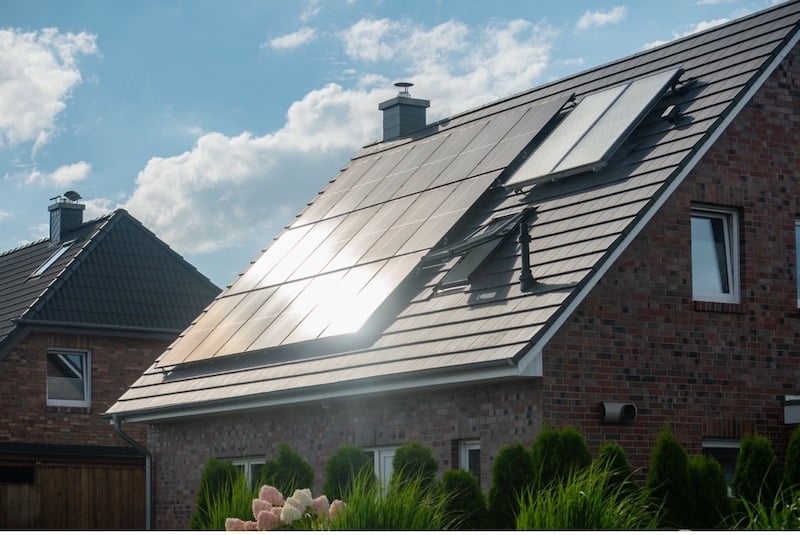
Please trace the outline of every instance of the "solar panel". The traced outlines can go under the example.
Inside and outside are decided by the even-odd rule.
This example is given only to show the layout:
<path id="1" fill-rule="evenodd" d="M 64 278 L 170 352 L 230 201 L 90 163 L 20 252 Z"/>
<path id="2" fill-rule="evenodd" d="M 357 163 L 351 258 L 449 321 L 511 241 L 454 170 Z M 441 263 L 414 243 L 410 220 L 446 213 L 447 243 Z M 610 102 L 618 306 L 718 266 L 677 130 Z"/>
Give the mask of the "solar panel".
<path id="1" fill-rule="evenodd" d="M 524 147 L 557 114 L 569 97 L 563 96 L 548 101 L 512 109 L 438 133 L 415 142 L 392 146 L 352 161 L 316 200 L 206 312 L 217 323 L 216 330 L 209 320 L 196 332 L 187 331 L 160 359 L 160 367 L 357 333 L 405 279 L 412 275 L 422 256 L 438 243 L 495 181 L 517 153 L 510 147 Z M 326 202 L 326 194 L 335 198 Z"/>
<path id="2" fill-rule="evenodd" d="M 602 167 L 638 124 L 650 111 L 666 90 L 680 75 L 682 69 L 676 68 L 639 79 L 586 96 L 558 125 L 533 152 L 506 183 L 505 187 L 520 187 L 575 174 Z"/>

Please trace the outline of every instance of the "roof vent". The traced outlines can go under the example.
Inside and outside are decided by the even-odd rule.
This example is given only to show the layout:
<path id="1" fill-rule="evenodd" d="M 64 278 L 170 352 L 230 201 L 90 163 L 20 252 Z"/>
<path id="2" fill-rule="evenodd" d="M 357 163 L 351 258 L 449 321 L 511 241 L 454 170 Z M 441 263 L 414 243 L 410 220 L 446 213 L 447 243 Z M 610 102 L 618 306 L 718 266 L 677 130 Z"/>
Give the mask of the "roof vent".
<path id="1" fill-rule="evenodd" d="M 50 215 L 50 241 L 53 243 L 59 243 L 63 240 L 67 233 L 79 227 L 83 224 L 83 212 L 85 205 L 76 203 L 81 197 L 76 191 L 69 191 L 61 195 L 49 199 L 53 202 L 48 208 Z"/>
<path id="2" fill-rule="evenodd" d="M 379 110 L 383 111 L 383 141 L 389 140 L 407 135 L 426 126 L 426 109 L 431 105 L 428 100 L 411 98 L 409 88 L 414 85 L 409 82 L 398 82 L 394 84 L 398 89 L 398 96 L 379 104 Z"/>

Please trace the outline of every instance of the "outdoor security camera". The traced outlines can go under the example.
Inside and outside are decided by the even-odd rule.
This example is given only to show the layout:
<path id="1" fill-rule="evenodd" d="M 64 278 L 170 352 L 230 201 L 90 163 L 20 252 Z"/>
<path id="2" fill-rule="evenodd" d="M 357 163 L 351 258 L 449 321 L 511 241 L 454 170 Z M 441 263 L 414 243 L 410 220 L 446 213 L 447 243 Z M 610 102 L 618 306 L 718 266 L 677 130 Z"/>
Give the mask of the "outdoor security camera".
<path id="1" fill-rule="evenodd" d="M 637 409 L 635 404 L 618 402 L 603 402 L 602 405 L 603 417 L 603 421 L 607 423 L 632 423 L 635 419 L 637 415 Z"/>

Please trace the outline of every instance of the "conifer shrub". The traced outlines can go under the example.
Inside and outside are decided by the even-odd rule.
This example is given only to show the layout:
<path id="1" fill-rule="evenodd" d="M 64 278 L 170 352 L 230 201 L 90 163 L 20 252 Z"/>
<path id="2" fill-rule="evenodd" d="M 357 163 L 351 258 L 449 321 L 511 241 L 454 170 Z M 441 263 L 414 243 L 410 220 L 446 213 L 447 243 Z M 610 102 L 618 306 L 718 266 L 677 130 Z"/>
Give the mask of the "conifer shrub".
<path id="1" fill-rule="evenodd" d="M 337 449 L 327 461 L 325 471 L 325 481 L 323 485 L 323 492 L 329 500 L 342 499 L 348 494 L 356 477 L 363 472 L 363 478 L 375 477 L 373 469 L 373 461 L 362 449 L 354 445 L 344 445 Z"/>
<path id="2" fill-rule="evenodd" d="M 650 463 L 646 481 L 646 486 L 653 498 L 662 503 L 664 510 L 663 520 L 668 527 L 678 528 L 683 527 L 689 489 L 688 462 L 688 455 L 686 451 L 678 442 L 673 435 L 669 426 L 664 426 L 658 436 L 650 457 Z"/>
<path id="3" fill-rule="evenodd" d="M 773 505 L 780 480 L 780 475 L 775 460 L 775 453 L 768 438 L 757 435 L 749 435 L 742 439 L 738 455 L 732 484 L 734 495 L 738 498 L 752 504 L 762 503 L 768 507 Z"/>
<path id="4" fill-rule="evenodd" d="M 783 489 L 788 492 L 795 493 L 800 491 L 800 425 L 793 430 L 787 448 L 785 460 L 783 483 Z"/>
<path id="5" fill-rule="evenodd" d="M 286 496 L 291 496 L 295 489 L 309 488 L 313 485 L 314 474 L 313 469 L 309 463 L 304 459 L 289 445 L 284 443 L 279 445 L 277 458 L 267 460 L 261 470 L 259 478 L 259 485 L 269 485 L 273 486 Z"/>
<path id="6" fill-rule="evenodd" d="M 608 472 L 608 483 L 610 487 L 616 488 L 626 484 L 625 490 L 638 487 L 633 479 L 633 471 L 626 454 L 623 448 L 618 444 L 614 442 L 605 442 L 601 446 L 595 459 L 594 464 Z"/>
<path id="7" fill-rule="evenodd" d="M 201 473 L 200 487 L 196 496 L 195 508 L 190 523 L 191 530 L 216 529 L 222 529 L 224 525 L 216 528 L 210 527 L 213 505 L 223 497 L 231 493 L 235 482 L 240 475 L 240 471 L 236 468 L 230 460 L 222 460 L 212 457 L 206 463 Z"/>
<path id="8" fill-rule="evenodd" d="M 591 464 L 592 458 L 582 434 L 575 428 L 569 427 L 559 430 L 546 427 L 538 435 L 532 447 L 532 455 L 534 466 L 537 476 L 537 488 L 542 489 L 552 484 L 564 481 L 570 474 Z"/>
<path id="9" fill-rule="evenodd" d="M 703 455 L 695 455 L 688 458 L 688 472 L 689 496 L 687 502 L 687 509 L 684 516 L 686 524 L 680 527 L 696 530 L 711 529 L 719 528 L 730 513 L 730 501 L 727 494 L 727 486 L 723 469 L 718 460 L 712 457 Z"/>
<path id="10" fill-rule="evenodd" d="M 423 486 L 430 486 L 434 482 L 438 468 L 438 463 L 435 458 L 432 450 L 418 441 L 410 441 L 400 446 L 395 453 L 392 464 L 392 485 L 401 485 L 409 480 L 418 478 L 420 482 Z"/>
<path id="11" fill-rule="evenodd" d="M 468 471 L 460 470 L 449 470 L 444 473 L 442 479 L 442 488 L 446 498 L 445 512 L 451 523 L 449 529 L 482 529 L 486 527 L 487 517 L 487 512 L 486 500 L 481 490 L 477 479 L 474 474 Z"/>
<path id="12" fill-rule="evenodd" d="M 519 511 L 519 501 L 524 492 L 528 490 L 533 486 L 536 476 L 531 451 L 520 443 L 503 446 L 496 455 L 492 468 L 492 482 L 488 498 L 490 528 L 499 529 L 514 529 L 516 516 Z"/>

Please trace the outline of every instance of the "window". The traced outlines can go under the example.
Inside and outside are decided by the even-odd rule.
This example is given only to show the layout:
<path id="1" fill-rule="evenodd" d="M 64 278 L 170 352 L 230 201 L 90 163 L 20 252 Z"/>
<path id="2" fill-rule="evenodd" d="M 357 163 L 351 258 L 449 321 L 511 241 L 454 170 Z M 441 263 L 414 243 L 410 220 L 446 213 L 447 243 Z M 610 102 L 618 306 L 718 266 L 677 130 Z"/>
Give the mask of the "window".
<path id="1" fill-rule="evenodd" d="M 723 470 L 728 490 L 729 496 L 732 496 L 732 485 L 740 443 L 738 439 L 705 439 L 702 444 L 703 454 L 713 457 L 718 460 Z"/>
<path id="2" fill-rule="evenodd" d="M 459 446 L 459 467 L 462 469 L 473 473 L 477 479 L 480 486 L 480 444 L 479 440 L 463 440 Z"/>
<path id="3" fill-rule="evenodd" d="M 398 447 L 383 447 L 379 448 L 370 448 L 365 450 L 366 454 L 373 459 L 374 467 L 374 473 L 381 483 L 384 492 L 388 492 L 389 484 L 393 471 L 393 459 Z"/>
<path id="4" fill-rule="evenodd" d="M 796 268 L 797 304 L 798 308 L 800 308 L 800 220 L 797 220 L 795 224 L 795 242 L 796 262 L 795 264 Z"/>
<path id="5" fill-rule="evenodd" d="M 259 457 L 257 458 L 233 459 L 232 464 L 244 473 L 247 484 L 250 488 L 254 488 L 258 483 L 261 470 L 265 463 L 265 457 Z"/>
<path id="6" fill-rule="evenodd" d="M 85 407 L 90 406 L 90 357 L 89 352 L 68 350 L 52 350 L 47 353 L 47 404 L 53 406 L 62 406 Z"/>
<path id="7" fill-rule="evenodd" d="M 66 242 L 63 244 L 43 263 L 31 274 L 31 277 L 36 277 L 41 275 L 65 253 L 71 246 L 75 242 L 73 241 Z"/>
<path id="8" fill-rule="evenodd" d="M 738 246 L 738 224 L 735 212 L 709 208 L 693 210 L 691 220 L 692 287 L 694 300 L 733 303 L 739 302 L 739 294 L 738 267 L 739 263 Z"/>

